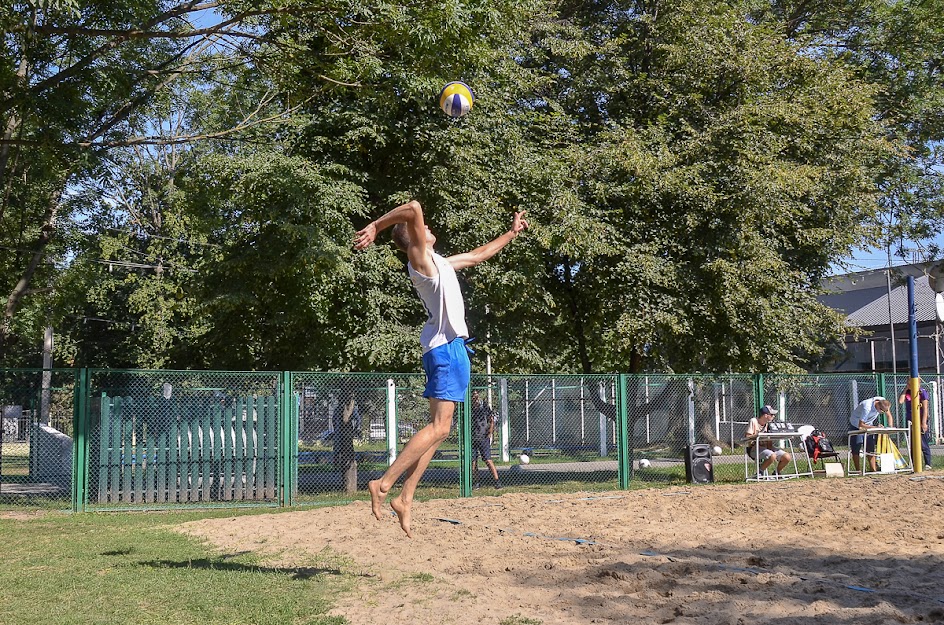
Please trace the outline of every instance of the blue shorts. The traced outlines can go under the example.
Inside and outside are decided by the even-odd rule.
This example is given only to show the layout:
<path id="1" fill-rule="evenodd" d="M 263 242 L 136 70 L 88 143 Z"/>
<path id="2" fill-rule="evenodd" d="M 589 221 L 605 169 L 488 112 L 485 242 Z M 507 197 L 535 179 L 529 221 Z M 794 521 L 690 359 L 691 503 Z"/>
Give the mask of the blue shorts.
<path id="1" fill-rule="evenodd" d="M 448 343 L 434 348 L 424 354 L 422 360 L 423 367 L 427 380 L 423 397 L 458 402 L 465 401 L 467 389 L 470 383 L 471 366 L 465 340 L 461 336 Z"/>
<path id="2" fill-rule="evenodd" d="M 853 455 L 859 455 L 862 449 L 864 434 L 860 434 L 851 437 L 850 442 L 850 450 Z M 877 435 L 870 435 L 866 444 L 866 453 L 874 453 L 877 439 Z"/>

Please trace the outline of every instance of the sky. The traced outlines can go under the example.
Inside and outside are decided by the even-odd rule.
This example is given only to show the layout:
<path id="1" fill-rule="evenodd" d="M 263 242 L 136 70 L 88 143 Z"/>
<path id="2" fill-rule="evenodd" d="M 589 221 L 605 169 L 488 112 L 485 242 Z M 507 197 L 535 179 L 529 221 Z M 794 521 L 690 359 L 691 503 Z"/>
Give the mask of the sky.
<path id="1" fill-rule="evenodd" d="M 833 265 L 832 275 L 884 268 L 888 266 L 888 258 L 887 251 L 883 248 L 875 248 L 856 252 L 850 257 L 845 260 L 845 266 Z M 916 261 L 910 257 L 904 259 L 892 255 L 892 266 L 907 265 Z M 944 249 L 944 233 L 940 233 L 934 241 L 940 249 Z"/>

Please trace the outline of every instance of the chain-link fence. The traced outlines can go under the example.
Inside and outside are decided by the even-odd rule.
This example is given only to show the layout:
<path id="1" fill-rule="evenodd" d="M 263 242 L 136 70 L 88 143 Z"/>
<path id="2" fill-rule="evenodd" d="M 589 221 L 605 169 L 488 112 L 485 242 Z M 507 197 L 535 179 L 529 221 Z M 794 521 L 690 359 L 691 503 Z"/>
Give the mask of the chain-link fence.
<path id="1" fill-rule="evenodd" d="M 745 428 L 755 410 L 754 383 L 750 376 L 706 376 L 648 375 L 631 377 L 627 395 L 635 420 L 631 444 L 636 457 L 634 479 L 644 482 L 678 482 L 687 480 L 686 463 L 691 461 L 690 450 L 693 445 L 705 445 L 709 448 L 712 480 L 730 481 L 743 479 L 743 442 Z"/>
<path id="2" fill-rule="evenodd" d="M 618 487 L 617 419 L 619 414 L 618 376 L 472 376 L 471 404 L 468 410 L 473 489 L 489 494 L 497 488 L 556 490 L 614 489 Z"/>
<path id="3" fill-rule="evenodd" d="M 106 509 L 167 507 L 320 504 L 368 498 L 367 481 L 380 477 L 430 418 L 422 374 L 78 370 L 0 370 L 0 402 L 3 412 L 3 437 L 0 443 L 0 505 Z M 776 407 L 781 424 L 822 429 L 843 455 L 852 408 L 861 400 L 881 394 L 895 402 L 899 417 L 904 417 L 897 397 L 907 384 L 907 376 L 880 374 L 768 375 L 473 375 L 468 402 L 458 404 L 450 433 L 434 454 L 416 492 L 420 498 L 492 494 L 509 490 L 550 492 L 612 489 L 693 481 L 742 481 L 753 472 L 753 462 L 745 453 L 745 429 L 762 404 Z M 923 382 L 930 392 L 931 426 L 936 442 L 941 430 L 939 387 L 930 375 Z M 803 461 L 800 441 L 782 441 Z"/>
<path id="4" fill-rule="evenodd" d="M 2 415 L 2 435 L 0 439 L 0 505 L 60 508 L 69 508 L 72 502 L 73 468 L 73 422 L 76 376 L 75 370 L 0 370 L 0 411 Z"/>
<path id="5" fill-rule="evenodd" d="M 305 505 L 367 497 L 366 482 L 380 477 L 415 433 L 429 423 L 428 400 L 422 396 L 425 384 L 424 376 L 415 374 L 296 373 L 292 377 L 292 401 L 295 411 L 294 426 L 298 434 L 298 448 L 293 460 L 294 485 L 292 489 L 294 504 Z M 459 454 L 456 427 L 434 456 L 417 489 L 417 497 L 436 497 L 457 496 L 459 492 Z"/>
<path id="6" fill-rule="evenodd" d="M 260 373 L 90 370 L 89 375 L 90 393 L 88 431 L 87 496 L 88 506 L 109 508 L 146 505 L 154 507 L 187 504 L 204 506 L 224 504 L 277 503 L 283 445 L 280 428 L 280 374 Z"/>

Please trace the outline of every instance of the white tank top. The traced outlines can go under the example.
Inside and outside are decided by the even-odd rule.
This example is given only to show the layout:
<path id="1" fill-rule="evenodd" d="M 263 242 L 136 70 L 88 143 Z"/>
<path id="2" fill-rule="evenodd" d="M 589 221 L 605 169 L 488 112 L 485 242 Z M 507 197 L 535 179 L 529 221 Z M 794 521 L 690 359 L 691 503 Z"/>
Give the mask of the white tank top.
<path id="1" fill-rule="evenodd" d="M 428 277 L 418 272 L 408 263 L 409 275 L 428 313 L 428 319 L 422 330 L 420 338 L 424 354 L 434 348 L 448 343 L 458 337 L 469 338 L 468 329 L 466 324 L 464 303 L 455 270 L 447 260 L 433 251 L 431 257 L 438 270 L 438 276 Z"/>

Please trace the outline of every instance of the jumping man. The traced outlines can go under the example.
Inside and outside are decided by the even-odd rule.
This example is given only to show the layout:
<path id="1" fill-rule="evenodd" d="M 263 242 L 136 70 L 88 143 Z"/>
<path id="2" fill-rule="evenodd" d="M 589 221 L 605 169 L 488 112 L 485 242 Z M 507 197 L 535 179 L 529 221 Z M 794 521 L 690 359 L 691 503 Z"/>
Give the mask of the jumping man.
<path id="1" fill-rule="evenodd" d="M 369 482 L 372 512 L 377 519 L 381 519 L 382 505 L 396 481 L 402 474 L 407 473 L 401 493 L 390 502 L 404 532 L 411 538 L 411 508 L 416 487 L 438 447 L 449 434 L 456 403 L 463 401 L 470 381 L 471 368 L 465 341 L 470 336 L 465 321 L 464 303 L 455 271 L 477 265 L 495 255 L 529 225 L 524 218 L 525 212 L 516 212 L 510 230 L 472 251 L 444 258 L 433 250 L 436 238 L 425 224 L 422 206 L 415 200 L 395 208 L 356 233 L 354 245 L 356 250 L 363 250 L 374 242 L 379 232 L 391 226 L 394 243 L 407 254 L 409 275 L 429 315 L 420 337 L 423 353 L 422 361 L 427 380 L 424 396 L 429 399 L 431 422 L 415 434 L 381 478 Z"/>

